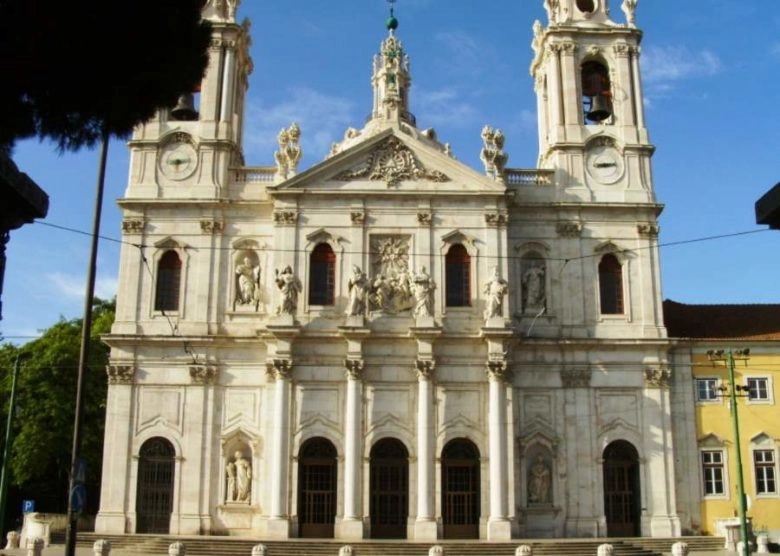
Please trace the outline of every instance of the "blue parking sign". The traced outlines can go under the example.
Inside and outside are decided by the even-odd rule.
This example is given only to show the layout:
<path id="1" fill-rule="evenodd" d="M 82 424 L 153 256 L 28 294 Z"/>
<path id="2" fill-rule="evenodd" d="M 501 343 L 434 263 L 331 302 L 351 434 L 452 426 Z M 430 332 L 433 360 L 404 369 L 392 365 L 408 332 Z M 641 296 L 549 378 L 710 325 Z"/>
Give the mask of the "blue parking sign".
<path id="1" fill-rule="evenodd" d="M 35 511 L 35 501 L 33 500 L 23 500 L 22 505 L 22 509 L 23 513 L 30 513 Z"/>

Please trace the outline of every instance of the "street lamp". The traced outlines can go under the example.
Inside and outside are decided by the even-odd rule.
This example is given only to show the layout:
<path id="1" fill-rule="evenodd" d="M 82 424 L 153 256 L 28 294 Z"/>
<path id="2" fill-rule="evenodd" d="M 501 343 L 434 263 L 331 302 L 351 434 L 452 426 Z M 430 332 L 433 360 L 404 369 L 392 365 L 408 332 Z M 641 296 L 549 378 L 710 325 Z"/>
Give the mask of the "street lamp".
<path id="1" fill-rule="evenodd" d="M 6 426 L 5 439 L 2 460 L 0 464 L 0 533 L 5 522 L 5 512 L 6 504 L 8 475 L 7 468 L 12 439 L 12 425 L 15 405 L 16 385 L 22 357 L 27 355 L 20 350 L 17 354 L 15 361 L 12 377 L 12 382 L 7 419 Z"/>
<path id="2" fill-rule="evenodd" d="M 706 355 L 713 364 L 718 361 L 725 362 L 728 371 L 730 407 L 735 445 L 739 515 L 740 523 L 740 536 L 742 544 L 742 551 L 741 556 L 749 556 L 750 551 L 746 515 L 746 500 L 743 477 L 743 470 L 741 454 L 741 444 L 739 431 L 738 412 L 736 399 L 738 395 L 743 396 L 749 396 L 749 387 L 735 384 L 734 372 L 735 360 L 743 360 L 746 366 L 749 355 L 749 349 L 732 351 L 733 350 L 709 350 Z M 725 387 L 720 391 L 724 393 Z"/>

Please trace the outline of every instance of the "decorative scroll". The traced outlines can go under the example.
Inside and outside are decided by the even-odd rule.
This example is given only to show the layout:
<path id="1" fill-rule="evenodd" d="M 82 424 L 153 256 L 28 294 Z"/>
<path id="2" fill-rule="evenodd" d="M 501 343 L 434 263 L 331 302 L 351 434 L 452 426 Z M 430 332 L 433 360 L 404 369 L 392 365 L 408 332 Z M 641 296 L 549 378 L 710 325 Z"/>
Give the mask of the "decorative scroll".
<path id="1" fill-rule="evenodd" d="M 435 368 L 436 364 L 434 360 L 424 360 L 418 359 L 415 363 L 415 368 L 418 380 L 428 380 L 432 378 Z"/>
<path id="2" fill-rule="evenodd" d="M 646 386 L 660 388 L 669 388 L 671 384 L 671 369 L 667 367 L 662 367 L 658 368 L 647 368 L 645 371 L 645 378 Z"/>
<path id="3" fill-rule="evenodd" d="M 127 234 L 139 234 L 143 232 L 145 223 L 143 219 L 126 219 L 122 221 L 122 231 Z"/>
<path id="4" fill-rule="evenodd" d="M 292 361 L 289 359 L 274 359 L 267 362 L 267 368 L 268 374 L 279 380 L 285 380 L 291 377 L 292 369 Z"/>
<path id="5" fill-rule="evenodd" d="M 388 187 L 396 186 L 402 181 L 413 181 L 425 179 L 436 182 L 447 182 L 451 179 L 441 172 L 434 170 L 427 170 L 417 159 L 414 154 L 405 144 L 395 137 L 391 137 L 370 154 L 367 160 L 352 169 L 342 172 L 333 178 L 337 181 L 349 181 L 364 178 L 374 181 L 385 181 Z"/>
<path id="6" fill-rule="evenodd" d="M 356 359 L 346 359 L 344 362 L 345 369 L 347 378 L 350 380 L 359 380 L 363 371 L 364 367 L 364 361 Z"/>

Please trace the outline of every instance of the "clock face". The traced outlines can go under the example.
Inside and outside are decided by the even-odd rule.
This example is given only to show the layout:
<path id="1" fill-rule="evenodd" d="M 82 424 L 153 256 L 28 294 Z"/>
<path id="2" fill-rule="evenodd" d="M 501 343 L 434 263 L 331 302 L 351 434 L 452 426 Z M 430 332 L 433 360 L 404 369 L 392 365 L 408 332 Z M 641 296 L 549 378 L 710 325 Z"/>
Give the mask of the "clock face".
<path id="1" fill-rule="evenodd" d="M 167 177 L 177 180 L 185 179 L 191 175 L 195 169 L 197 164 L 197 152 L 193 146 L 187 142 L 173 142 L 162 147 L 159 163 L 160 171 Z"/>
<path id="2" fill-rule="evenodd" d="M 588 173 L 596 182 L 607 185 L 616 183 L 623 176 L 624 168 L 623 156 L 613 147 L 609 146 L 597 146 L 589 150 L 586 160 L 586 165 Z"/>

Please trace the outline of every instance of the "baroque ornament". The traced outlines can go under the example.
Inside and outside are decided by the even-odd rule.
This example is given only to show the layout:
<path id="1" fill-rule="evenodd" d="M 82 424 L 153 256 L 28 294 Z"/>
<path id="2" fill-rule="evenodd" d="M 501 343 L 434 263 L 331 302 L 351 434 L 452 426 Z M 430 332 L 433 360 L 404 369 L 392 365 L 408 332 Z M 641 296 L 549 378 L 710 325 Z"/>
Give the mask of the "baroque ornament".
<path id="1" fill-rule="evenodd" d="M 345 369 L 347 378 L 350 380 L 359 380 L 364 368 L 364 364 L 363 360 L 355 359 L 346 359 L 344 362 Z"/>
<path id="2" fill-rule="evenodd" d="M 127 234 L 139 234 L 143 232 L 144 226 L 144 219 L 126 219 L 122 221 L 122 231 Z"/>
<path id="3" fill-rule="evenodd" d="M 108 365 L 106 368 L 109 384 L 132 384 L 135 376 L 135 367 L 131 365 Z"/>
<path id="4" fill-rule="evenodd" d="M 397 138 L 391 137 L 371 153 L 367 160 L 352 169 L 340 173 L 333 179 L 341 181 L 350 181 L 363 178 L 373 181 L 385 181 L 388 187 L 396 186 L 402 181 L 413 181 L 425 179 L 439 183 L 450 181 L 450 178 L 441 172 L 435 170 L 429 171 L 417 160 L 413 152 Z"/>
<path id="5" fill-rule="evenodd" d="M 648 387 L 667 388 L 671 385 L 671 369 L 667 367 L 661 367 L 659 368 L 649 368 L 645 369 L 645 382 Z"/>
<path id="6" fill-rule="evenodd" d="M 434 360 L 424 360 L 418 359 L 415 363 L 415 368 L 418 380 L 428 380 L 432 378 L 433 373 L 435 369 L 435 364 L 436 364 Z"/>
<path id="7" fill-rule="evenodd" d="M 214 367 L 202 365 L 194 365 L 189 367 L 189 373 L 193 384 L 198 384 L 203 385 L 216 383 L 218 376 L 218 369 Z"/>

